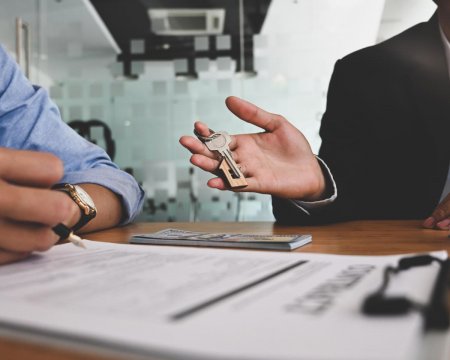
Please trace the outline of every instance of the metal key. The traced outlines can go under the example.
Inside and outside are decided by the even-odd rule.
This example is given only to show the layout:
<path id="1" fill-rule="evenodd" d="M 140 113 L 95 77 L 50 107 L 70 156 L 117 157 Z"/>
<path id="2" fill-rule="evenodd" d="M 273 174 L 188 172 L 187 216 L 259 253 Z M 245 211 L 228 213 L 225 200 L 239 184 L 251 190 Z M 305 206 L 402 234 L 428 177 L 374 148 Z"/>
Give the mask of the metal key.
<path id="1" fill-rule="evenodd" d="M 228 133 L 220 131 L 222 132 L 217 132 L 211 135 L 209 139 L 204 143 L 210 151 L 216 151 L 220 154 L 222 158 L 226 159 L 227 162 L 231 169 L 233 177 L 238 178 L 239 176 L 239 170 L 237 165 L 232 157 L 231 153 L 229 149 L 229 145 L 231 142 L 231 138 Z"/>
<path id="2" fill-rule="evenodd" d="M 197 133 L 196 134 L 199 139 L 204 142 L 210 151 L 214 151 L 218 152 L 222 159 L 219 168 L 223 173 L 229 183 L 230 187 L 235 188 L 240 188 L 245 187 L 248 185 L 241 171 L 234 160 L 230 151 L 229 146 L 231 139 L 230 135 L 226 132 L 222 131 L 218 132 L 214 132 L 210 129 L 212 133 L 209 137 L 205 137 L 201 136 Z"/>

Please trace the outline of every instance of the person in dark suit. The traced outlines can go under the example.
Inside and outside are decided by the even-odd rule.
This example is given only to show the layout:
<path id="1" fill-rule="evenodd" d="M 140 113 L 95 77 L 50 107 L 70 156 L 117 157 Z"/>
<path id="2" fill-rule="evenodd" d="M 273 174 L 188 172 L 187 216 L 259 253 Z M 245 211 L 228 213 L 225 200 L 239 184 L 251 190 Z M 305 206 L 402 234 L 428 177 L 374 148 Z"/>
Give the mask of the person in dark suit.
<path id="1" fill-rule="evenodd" d="M 242 190 L 273 194 L 273 211 L 278 222 L 289 224 L 315 224 L 357 219 L 425 219 L 424 227 L 448 229 L 450 222 L 450 198 L 447 194 L 450 154 L 450 80 L 449 76 L 450 50 L 450 1 L 439 1 L 437 13 L 427 22 L 419 24 L 387 41 L 351 54 L 337 62 L 329 86 L 327 106 L 320 129 L 322 145 L 316 159 L 303 135 L 281 116 L 268 113 L 254 105 L 233 97 L 226 99 L 227 106 L 237 116 L 264 129 L 265 133 L 234 136 L 230 147 L 248 180 L 249 186 Z M 201 143 L 191 137 L 181 137 L 180 142 L 194 154 L 191 158 L 192 163 L 207 171 L 214 171 L 217 167 L 217 160 Z M 220 189 L 227 189 L 221 178 L 210 179 L 208 186 Z M 206 124 L 196 123 L 196 130 L 205 136 L 209 133 Z"/>

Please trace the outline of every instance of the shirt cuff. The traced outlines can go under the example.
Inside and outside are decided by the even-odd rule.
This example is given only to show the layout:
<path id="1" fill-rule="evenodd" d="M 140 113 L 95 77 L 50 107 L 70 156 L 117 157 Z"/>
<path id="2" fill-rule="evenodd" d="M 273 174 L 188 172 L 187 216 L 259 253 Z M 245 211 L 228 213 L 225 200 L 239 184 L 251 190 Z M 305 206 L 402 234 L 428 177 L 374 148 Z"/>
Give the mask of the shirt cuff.
<path id="1" fill-rule="evenodd" d="M 325 199 L 316 201 L 303 201 L 299 200 L 289 199 L 291 203 L 293 203 L 296 207 L 300 209 L 304 212 L 309 215 L 311 210 L 318 209 L 322 208 L 334 202 L 337 197 L 337 187 L 335 181 L 331 172 L 329 168 L 323 160 L 317 156 L 316 157 L 325 175 L 326 183 L 332 185 L 332 192 L 331 196 Z"/>

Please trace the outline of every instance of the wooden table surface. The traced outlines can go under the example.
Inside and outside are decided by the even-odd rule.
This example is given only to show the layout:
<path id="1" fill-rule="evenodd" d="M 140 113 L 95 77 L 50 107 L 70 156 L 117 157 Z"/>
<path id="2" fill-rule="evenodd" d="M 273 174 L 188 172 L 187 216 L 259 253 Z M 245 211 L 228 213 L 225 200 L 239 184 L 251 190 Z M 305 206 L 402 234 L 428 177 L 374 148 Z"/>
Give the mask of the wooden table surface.
<path id="1" fill-rule="evenodd" d="M 284 234 L 307 233 L 312 234 L 313 242 L 295 251 L 304 252 L 355 255 L 379 255 L 409 253 L 442 250 L 450 251 L 450 239 L 447 232 L 441 231 L 422 229 L 419 221 L 357 221 L 316 227 L 282 227 L 269 222 L 211 223 L 138 223 L 121 228 L 112 229 L 86 235 L 86 238 L 93 240 L 118 243 L 126 243 L 128 238 L 134 234 L 152 232 L 171 227 L 195 231 L 276 234 Z M 43 360 L 97 360 L 111 358 L 110 356 L 88 353 L 74 349 L 58 348 L 37 343 L 32 343 L 6 337 L 0 337 L 0 360 L 12 359 Z"/>

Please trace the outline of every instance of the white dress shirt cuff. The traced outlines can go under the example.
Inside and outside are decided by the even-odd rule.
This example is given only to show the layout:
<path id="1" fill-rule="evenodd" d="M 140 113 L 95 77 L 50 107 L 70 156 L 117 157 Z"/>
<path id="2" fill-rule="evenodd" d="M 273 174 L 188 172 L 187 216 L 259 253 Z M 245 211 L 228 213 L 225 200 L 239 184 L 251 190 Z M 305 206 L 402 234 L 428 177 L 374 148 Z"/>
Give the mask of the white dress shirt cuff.
<path id="1" fill-rule="evenodd" d="M 331 184 L 333 191 L 331 196 L 325 199 L 316 201 L 303 201 L 299 200 L 289 199 L 293 204 L 304 212 L 309 215 L 311 210 L 322 208 L 328 205 L 334 201 L 337 197 L 337 187 L 335 181 L 331 172 L 329 168 L 323 160 L 316 156 L 316 157 L 319 162 L 324 173 L 327 184 Z"/>

